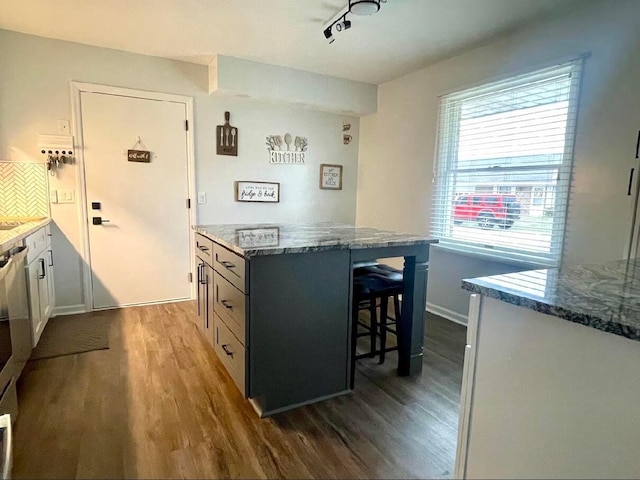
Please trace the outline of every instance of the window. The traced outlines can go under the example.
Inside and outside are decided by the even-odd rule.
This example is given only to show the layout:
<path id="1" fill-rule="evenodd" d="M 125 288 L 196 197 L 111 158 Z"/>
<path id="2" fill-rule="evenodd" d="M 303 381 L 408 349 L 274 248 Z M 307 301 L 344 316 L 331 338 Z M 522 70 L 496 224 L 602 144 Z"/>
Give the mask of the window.
<path id="1" fill-rule="evenodd" d="M 432 233 L 443 245 L 458 249 L 553 266 L 559 264 L 561 258 L 571 177 L 574 138 L 582 60 L 577 59 L 569 63 L 558 65 L 490 84 L 447 95 L 441 98 L 435 178 L 434 209 L 432 220 Z M 465 206 L 457 202 L 464 194 Z M 465 199 L 470 196 L 472 201 L 469 206 Z"/>

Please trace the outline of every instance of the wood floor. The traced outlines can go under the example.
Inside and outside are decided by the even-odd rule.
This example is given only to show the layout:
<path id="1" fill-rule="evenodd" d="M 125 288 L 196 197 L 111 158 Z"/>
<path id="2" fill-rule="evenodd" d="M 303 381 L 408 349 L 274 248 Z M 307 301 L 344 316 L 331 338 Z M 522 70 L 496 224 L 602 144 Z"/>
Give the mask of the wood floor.
<path id="1" fill-rule="evenodd" d="M 459 399 L 465 338 L 465 328 L 434 316 L 428 316 L 423 374 L 417 377 L 401 378 L 395 375 L 396 354 L 390 354 L 384 366 L 369 358 L 358 362 L 355 393 L 260 420 L 242 397 L 208 345 L 201 338 L 192 319 L 196 309 L 193 301 L 95 313 L 110 318 L 110 349 L 29 362 L 18 385 L 20 412 L 14 431 L 14 478 L 29 478 L 427 478 L 451 476 L 454 462 Z"/>

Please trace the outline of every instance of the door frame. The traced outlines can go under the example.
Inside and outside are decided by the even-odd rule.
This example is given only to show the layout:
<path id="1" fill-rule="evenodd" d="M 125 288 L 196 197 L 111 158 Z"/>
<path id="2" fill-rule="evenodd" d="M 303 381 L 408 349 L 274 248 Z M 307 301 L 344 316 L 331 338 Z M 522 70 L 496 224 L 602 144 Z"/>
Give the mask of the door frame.
<path id="1" fill-rule="evenodd" d="M 195 211 L 195 162 L 193 108 L 193 97 L 118 87 L 81 82 L 70 81 L 70 93 L 72 112 L 72 132 L 74 136 L 74 146 L 77 165 L 76 186 L 79 193 L 78 210 L 80 232 L 83 286 L 84 307 L 86 312 L 94 311 L 93 304 L 92 272 L 90 250 L 85 166 L 81 103 L 81 93 L 97 93 L 151 100 L 179 103 L 185 105 L 186 117 L 189 126 L 187 132 L 187 163 L 188 199 L 192 202 L 188 214 L 190 225 L 194 225 L 196 216 Z M 194 230 L 189 228 L 189 259 L 193 258 Z M 195 298 L 195 284 L 191 281 L 191 299 Z"/>

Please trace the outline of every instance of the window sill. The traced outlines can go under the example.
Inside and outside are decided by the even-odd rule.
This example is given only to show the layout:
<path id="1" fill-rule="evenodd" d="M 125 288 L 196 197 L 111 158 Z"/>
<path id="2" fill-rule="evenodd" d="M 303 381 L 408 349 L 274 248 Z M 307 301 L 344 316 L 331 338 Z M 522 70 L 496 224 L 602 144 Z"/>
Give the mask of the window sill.
<path id="1" fill-rule="evenodd" d="M 463 256 L 515 266 L 533 270 L 543 269 L 556 268 L 556 265 L 543 263 L 539 263 L 498 255 L 499 254 L 493 255 L 489 253 L 475 251 L 444 243 L 439 243 L 435 244 L 432 244 L 430 248 L 434 249 L 442 250 L 448 253 L 452 253 Z"/>

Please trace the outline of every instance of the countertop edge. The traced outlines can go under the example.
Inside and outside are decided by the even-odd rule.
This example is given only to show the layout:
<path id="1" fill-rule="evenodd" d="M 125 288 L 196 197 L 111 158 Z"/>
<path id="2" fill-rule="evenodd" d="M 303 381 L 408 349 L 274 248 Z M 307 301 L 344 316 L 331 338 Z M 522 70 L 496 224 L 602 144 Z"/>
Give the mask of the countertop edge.
<path id="1" fill-rule="evenodd" d="M 47 225 L 53 221 L 49 216 L 48 218 L 26 222 L 15 229 L 20 230 L 13 235 L 7 238 L 3 238 L 0 242 L 0 251 L 4 251 L 8 247 L 22 240 L 41 228 Z M 23 231 L 21 227 L 28 227 L 28 228 Z M 10 229 L 8 233 L 13 233 Z"/>
<path id="2" fill-rule="evenodd" d="M 624 325 L 614 321 L 607 320 L 591 315 L 548 304 L 549 303 L 539 301 L 520 295 L 495 288 L 479 285 L 465 278 L 462 282 L 462 288 L 473 293 L 476 293 L 514 305 L 541 313 L 553 316 L 575 323 L 589 327 L 608 333 L 624 337 L 636 341 L 640 341 L 640 329 L 628 325 Z"/>
<path id="3" fill-rule="evenodd" d="M 305 253 L 327 251 L 352 250 L 372 248 L 398 247 L 413 246 L 427 246 L 438 243 L 438 239 L 410 240 L 405 241 L 401 240 L 388 242 L 382 242 L 378 244 L 370 244 L 334 245 L 330 244 L 326 245 L 305 246 L 297 247 L 280 247 L 276 246 L 254 249 L 241 247 L 209 232 L 202 226 L 195 225 L 191 227 L 196 232 L 216 242 L 237 254 L 245 258 L 249 258 L 259 256 L 291 254 Z"/>

